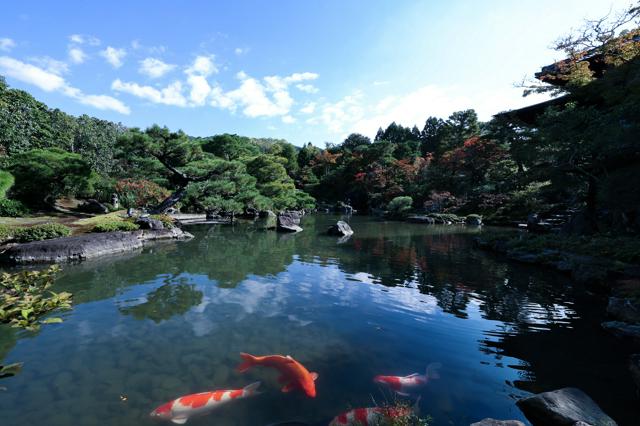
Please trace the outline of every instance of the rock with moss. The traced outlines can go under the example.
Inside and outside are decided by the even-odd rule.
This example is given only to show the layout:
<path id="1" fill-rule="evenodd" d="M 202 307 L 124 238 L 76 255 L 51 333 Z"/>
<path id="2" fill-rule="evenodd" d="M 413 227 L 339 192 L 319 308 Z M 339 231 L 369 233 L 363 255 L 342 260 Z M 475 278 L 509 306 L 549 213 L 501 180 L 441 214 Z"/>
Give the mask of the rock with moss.
<path id="1" fill-rule="evenodd" d="M 465 223 L 468 225 L 475 226 L 480 226 L 483 224 L 482 220 L 482 216 L 475 214 L 469 214 L 471 215 L 467 215 L 465 219 Z"/>
<path id="2" fill-rule="evenodd" d="M 258 216 L 256 220 L 256 226 L 260 229 L 277 229 L 277 216 L 272 211 L 268 210 L 266 211 L 261 211 Z"/>

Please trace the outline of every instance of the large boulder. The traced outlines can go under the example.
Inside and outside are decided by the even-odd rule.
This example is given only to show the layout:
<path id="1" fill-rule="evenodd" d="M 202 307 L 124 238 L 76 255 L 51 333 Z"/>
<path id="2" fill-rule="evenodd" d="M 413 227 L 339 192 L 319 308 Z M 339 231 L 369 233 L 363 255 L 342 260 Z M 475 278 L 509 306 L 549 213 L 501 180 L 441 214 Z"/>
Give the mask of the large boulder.
<path id="1" fill-rule="evenodd" d="M 94 214 L 105 214 L 109 212 L 109 209 L 105 205 L 94 199 L 88 199 L 78 206 L 77 210 L 82 212 Z"/>
<path id="2" fill-rule="evenodd" d="M 631 299 L 616 297 L 610 297 L 608 302 L 607 311 L 609 315 L 617 320 L 633 323 L 640 323 L 640 304 L 639 304 Z"/>
<path id="3" fill-rule="evenodd" d="M 474 214 L 470 214 L 472 215 L 468 215 L 465 219 L 465 223 L 468 225 L 475 226 L 480 226 L 483 224 L 482 221 L 482 216 Z"/>
<path id="4" fill-rule="evenodd" d="M 261 229 L 277 229 L 277 216 L 272 211 L 268 210 L 266 211 L 261 211 L 258 216 L 256 223 L 257 227 Z"/>
<path id="5" fill-rule="evenodd" d="M 525 426 L 525 424 L 519 421 L 515 420 L 498 420 L 491 418 L 486 418 L 478 422 L 473 423 L 469 426 Z"/>
<path id="6" fill-rule="evenodd" d="M 354 233 L 352 229 L 349 224 L 343 221 L 339 221 L 334 225 L 330 226 L 326 232 L 330 235 L 339 236 L 343 237 L 352 235 Z"/>
<path id="7" fill-rule="evenodd" d="M 517 403 L 518 406 L 534 426 L 569 426 L 581 421 L 588 424 L 606 426 L 617 426 L 616 422 L 604 413 L 590 397 L 580 390 L 576 388 L 564 388 L 554 391 L 546 392 L 521 399 Z"/>
<path id="8" fill-rule="evenodd" d="M 299 225 L 300 221 L 300 218 L 298 214 L 293 212 L 286 212 L 278 215 L 277 220 L 277 230 L 281 232 L 299 232 L 303 230 Z"/>
<path id="9" fill-rule="evenodd" d="M 140 249 L 147 241 L 166 240 L 179 240 L 192 238 L 192 235 L 177 228 L 158 230 L 140 230 L 128 232 L 118 232 L 94 233 L 19 244 L 10 247 L 0 254 L 0 263 L 15 265 L 21 265 L 49 263 L 74 262 L 122 252 Z"/>
<path id="10" fill-rule="evenodd" d="M 141 229 L 156 230 L 160 230 L 164 229 L 164 224 L 160 220 L 149 218 L 151 217 L 139 217 L 135 222 L 140 228 Z"/>

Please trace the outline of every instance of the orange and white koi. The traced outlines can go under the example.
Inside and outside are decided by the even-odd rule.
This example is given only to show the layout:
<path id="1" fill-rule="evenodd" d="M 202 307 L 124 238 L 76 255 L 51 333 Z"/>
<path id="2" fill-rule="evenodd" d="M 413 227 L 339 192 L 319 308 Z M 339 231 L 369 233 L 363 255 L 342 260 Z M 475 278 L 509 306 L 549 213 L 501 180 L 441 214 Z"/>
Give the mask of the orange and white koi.
<path id="1" fill-rule="evenodd" d="M 316 396 L 315 381 L 318 377 L 317 373 L 308 371 L 303 365 L 290 356 L 275 355 L 259 356 L 255 356 L 245 353 L 240 353 L 243 361 L 237 368 L 237 371 L 241 373 L 245 372 L 254 366 L 262 366 L 276 368 L 281 374 L 277 381 L 285 386 L 281 390 L 286 393 L 296 389 L 301 389 L 309 397 L 313 398 Z"/>
<path id="2" fill-rule="evenodd" d="M 427 384 L 430 380 L 437 379 L 440 377 L 437 370 L 441 367 L 441 363 L 434 363 L 427 366 L 425 374 L 414 373 L 408 376 L 387 376 L 379 375 L 374 378 L 374 382 L 385 385 L 398 394 L 404 396 L 409 396 Z"/>
<path id="3" fill-rule="evenodd" d="M 330 422 L 329 426 L 380 426 L 390 424 L 395 424 L 393 420 L 403 419 L 418 413 L 418 406 L 420 399 L 419 397 L 413 407 L 403 406 L 377 407 L 357 408 L 343 413 L 337 416 Z"/>
<path id="4" fill-rule="evenodd" d="M 162 405 L 157 408 L 150 413 L 150 417 L 161 420 L 167 420 L 177 424 L 185 424 L 191 417 L 204 415 L 208 414 L 215 409 L 231 401 L 244 398 L 258 394 L 257 389 L 260 385 L 260 382 L 255 382 L 241 389 L 233 390 L 221 390 L 199 393 L 183 396 Z"/>

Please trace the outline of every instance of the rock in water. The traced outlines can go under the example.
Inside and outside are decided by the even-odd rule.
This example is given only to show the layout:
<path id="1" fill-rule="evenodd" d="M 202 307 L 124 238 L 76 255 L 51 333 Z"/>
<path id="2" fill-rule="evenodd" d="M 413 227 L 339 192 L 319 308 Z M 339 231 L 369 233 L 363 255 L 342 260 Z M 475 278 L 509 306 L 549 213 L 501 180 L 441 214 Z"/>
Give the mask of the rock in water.
<path id="1" fill-rule="evenodd" d="M 327 232 L 329 235 L 340 236 L 342 237 L 351 235 L 354 233 L 352 229 L 349 224 L 343 221 L 338 221 L 336 224 L 329 227 Z"/>
<path id="2" fill-rule="evenodd" d="M 580 421 L 595 425 L 610 426 L 617 426 L 616 422 L 604 413 L 590 397 L 580 390 L 576 388 L 564 388 L 554 391 L 546 392 L 529 397 L 521 399 L 517 402 L 518 406 L 534 426 L 559 426 L 572 425 Z"/>
<path id="3" fill-rule="evenodd" d="M 498 420 L 491 418 L 486 418 L 478 422 L 473 423 L 469 426 L 525 426 L 525 424 L 519 421 L 515 420 Z"/>
<path id="4" fill-rule="evenodd" d="M 601 324 L 602 328 L 607 331 L 620 338 L 627 338 L 632 339 L 639 343 L 640 343 L 640 325 L 634 325 L 623 322 L 617 321 L 608 321 Z"/>
<path id="5" fill-rule="evenodd" d="M 277 217 L 272 211 L 268 210 L 266 211 L 261 211 L 257 220 L 256 225 L 261 229 L 277 229 Z"/>
<path id="6" fill-rule="evenodd" d="M 630 361 L 630 369 L 632 377 L 639 391 L 640 389 L 640 354 L 635 354 L 631 356 Z"/>
<path id="7" fill-rule="evenodd" d="M 640 323 L 640 304 L 628 298 L 610 297 L 608 302 L 607 313 L 614 318 L 621 321 L 633 323 Z"/>
<path id="8" fill-rule="evenodd" d="M 160 220 L 149 218 L 151 217 L 139 217 L 135 222 L 140 228 L 141 229 L 160 230 L 164 229 L 164 224 Z"/>
<path id="9" fill-rule="evenodd" d="M 300 221 L 300 217 L 297 213 L 289 212 L 285 212 L 278 215 L 277 220 L 277 230 L 281 232 L 299 232 L 303 230 L 299 225 Z"/>
<path id="10" fill-rule="evenodd" d="M 408 216 L 406 219 L 407 222 L 416 223 L 430 224 L 434 224 L 435 222 L 434 218 L 424 215 L 411 215 L 413 216 Z"/>

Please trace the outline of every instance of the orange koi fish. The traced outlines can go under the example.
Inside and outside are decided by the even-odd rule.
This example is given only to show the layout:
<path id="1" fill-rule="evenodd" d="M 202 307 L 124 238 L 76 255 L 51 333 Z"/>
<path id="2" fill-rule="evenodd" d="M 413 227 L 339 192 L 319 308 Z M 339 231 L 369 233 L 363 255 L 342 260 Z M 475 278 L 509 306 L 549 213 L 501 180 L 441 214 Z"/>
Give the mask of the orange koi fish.
<path id="1" fill-rule="evenodd" d="M 385 376 L 379 375 L 374 378 L 374 382 L 385 385 L 398 394 L 404 396 L 409 396 L 420 388 L 426 385 L 430 380 L 437 379 L 440 377 L 437 371 L 441 366 L 441 363 L 434 363 L 427 366 L 425 375 L 414 373 L 408 376 Z"/>
<path id="2" fill-rule="evenodd" d="M 245 353 L 240 354 L 243 361 L 237 368 L 238 372 L 242 373 L 254 366 L 262 366 L 276 368 L 281 374 L 277 381 L 285 386 L 281 390 L 286 393 L 296 389 L 300 389 L 304 391 L 307 396 L 312 398 L 316 397 L 315 381 L 318 377 L 317 373 L 308 371 L 305 367 L 290 356 L 275 355 L 259 356 L 255 356 Z"/>
<path id="3" fill-rule="evenodd" d="M 157 408 L 149 414 L 153 418 L 163 420 L 168 420 L 176 424 L 185 424 L 192 417 L 205 415 L 224 404 L 234 400 L 244 398 L 258 394 L 257 389 L 260 385 L 260 382 L 255 382 L 241 389 L 235 390 L 220 390 L 200 393 L 183 396 L 162 405 Z"/>

